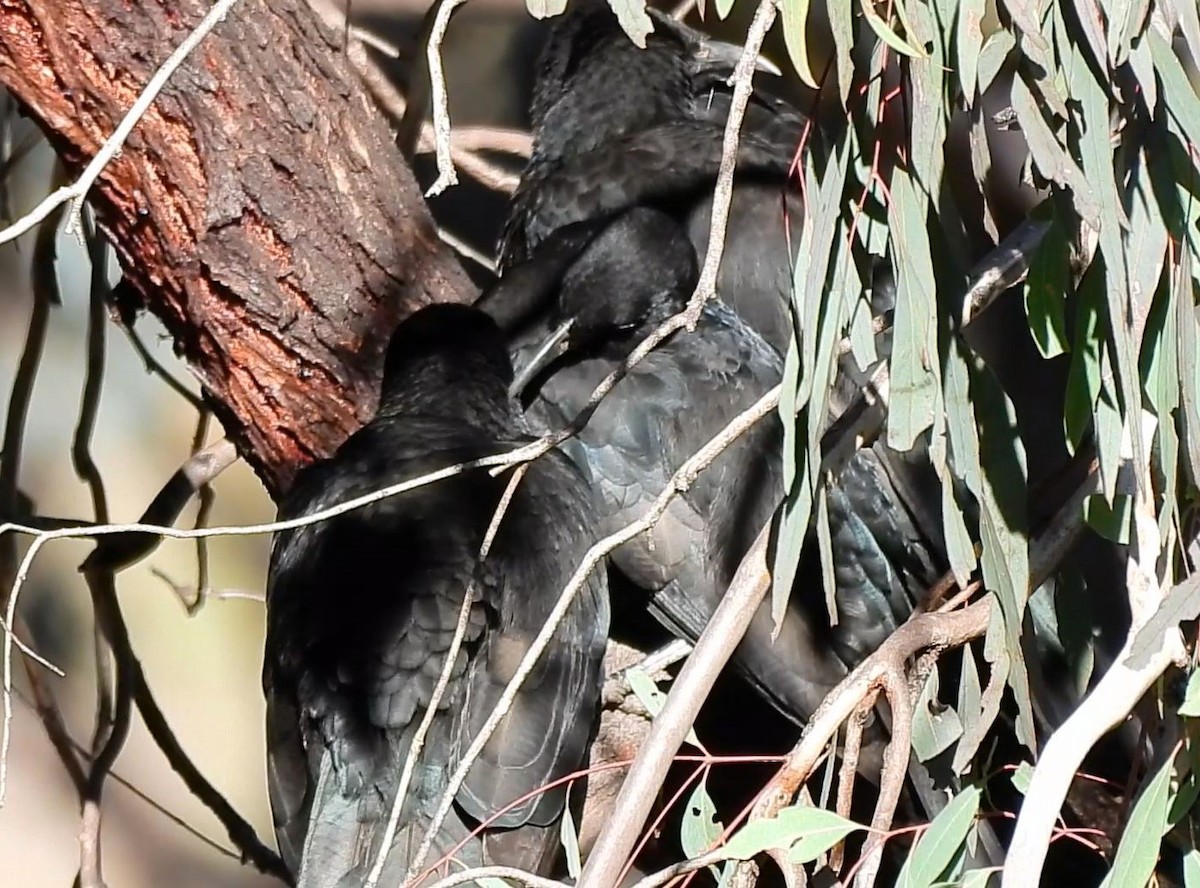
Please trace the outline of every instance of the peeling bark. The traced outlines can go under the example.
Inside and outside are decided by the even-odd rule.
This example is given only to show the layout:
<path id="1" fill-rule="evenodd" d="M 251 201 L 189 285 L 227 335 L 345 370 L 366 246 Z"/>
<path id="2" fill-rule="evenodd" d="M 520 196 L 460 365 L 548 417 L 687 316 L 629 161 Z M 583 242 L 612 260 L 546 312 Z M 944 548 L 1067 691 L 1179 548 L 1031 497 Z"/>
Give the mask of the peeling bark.
<path id="1" fill-rule="evenodd" d="M 395 146 L 391 133 L 341 51 L 340 35 L 329 32 L 300 0 L 243 0 L 184 63 L 97 182 L 90 198 L 142 305 L 163 320 L 245 458 L 253 465 L 273 495 L 285 489 L 299 467 L 334 450 L 374 409 L 381 351 L 398 319 L 430 301 L 465 301 L 474 295 L 470 282 L 438 236 L 410 170 Z M 205 0 L 0 0 L 0 78 L 41 126 L 70 168 L 78 172 L 94 155 L 154 72 L 208 10 Z"/>

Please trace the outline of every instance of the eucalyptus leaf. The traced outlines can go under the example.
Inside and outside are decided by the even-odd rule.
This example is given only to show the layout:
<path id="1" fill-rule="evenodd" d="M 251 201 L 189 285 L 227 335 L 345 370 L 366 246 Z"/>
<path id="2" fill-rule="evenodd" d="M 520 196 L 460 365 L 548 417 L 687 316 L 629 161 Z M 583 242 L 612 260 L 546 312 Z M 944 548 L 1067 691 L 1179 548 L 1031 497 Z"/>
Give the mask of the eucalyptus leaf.
<path id="1" fill-rule="evenodd" d="M 1101 884 L 1101 888 L 1121 888 L 1146 885 L 1153 874 L 1159 855 L 1161 837 L 1166 833 L 1172 768 L 1172 761 L 1169 756 L 1145 785 L 1134 804 L 1113 861 L 1113 866 Z"/>
<path id="2" fill-rule="evenodd" d="M 895 884 L 897 888 L 927 888 L 934 883 L 950 863 L 958 849 L 963 845 L 977 815 L 982 794 L 978 787 L 968 786 L 958 793 L 937 816 L 917 842 L 915 847 L 905 860 Z"/>

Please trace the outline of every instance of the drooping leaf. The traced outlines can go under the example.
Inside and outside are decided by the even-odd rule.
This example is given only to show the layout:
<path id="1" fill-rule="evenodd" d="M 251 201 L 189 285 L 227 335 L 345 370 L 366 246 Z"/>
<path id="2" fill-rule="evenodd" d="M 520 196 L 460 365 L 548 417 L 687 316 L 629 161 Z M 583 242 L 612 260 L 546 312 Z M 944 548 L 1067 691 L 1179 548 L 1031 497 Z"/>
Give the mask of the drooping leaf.
<path id="1" fill-rule="evenodd" d="M 1200 144 L 1200 100 L 1172 47 L 1152 28 L 1146 32 L 1145 38 L 1149 43 L 1156 70 L 1162 82 L 1162 90 L 1170 115 L 1177 121 L 1185 136 L 1193 144 Z"/>
<path id="2" fill-rule="evenodd" d="M 938 699 L 939 683 L 938 672 L 935 668 L 930 673 L 914 707 L 912 730 L 912 747 L 919 760 L 928 761 L 941 753 L 962 736 L 963 728 L 957 712 L 951 707 L 940 703 Z"/>
<path id="3" fill-rule="evenodd" d="M 1012 93 L 1013 107 L 1029 146 L 1034 163 L 1044 176 L 1060 185 L 1070 194 L 1078 212 L 1093 228 L 1099 229 L 1100 206 L 1091 184 L 1051 129 L 1031 93 L 1021 78 L 1017 77 L 1013 80 Z"/>
<path id="4" fill-rule="evenodd" d="M 1155 651 L 1159 650 L 1165 634 L 1183 622 L 1193 620 L 1200 616 L 1200 573 L 1196 573 L 1172 587 L 1151 616 L 1136 633 L 1129 648 L 1128 663 L 1131 668 L 1137 669 L 1143 667 Z"/>
<path id="5" fill-rule="evenodd" d="M 846 106 L 853 80 L 853 58 L 852 54 L 855 38 L 854 23 L 851 3 L 847 2 L 828 4 L 827 10 L 834 47 L 834 55 L 837 73 L 839 97 L 842 107 Z"/>
<path id="6" fill-rule="evenodd" d="M 807 23 L 809 14 L 810 0 L 781 0 L 785 44 L 794 69 L 804 83 L 814 89 L 820 87 L 811 70 L 808 59 Z"/>
<path id="7" fill-rule="evenodd" d="M 983 44 L 977 64 L 977 84 L 980 95 L 984 94 L 991 86 L 999 72 L 1004 66 L 1016 44 L 1015 39 L 1010 31 L 1004 29 L 1000 29 L 991 34 Z"/>
<path id="8" fill-rule="evenodd" d="M 956 23 L 955 54 L 959 80 L 963 95 L 968 104 L 972 103 L 976 90 L 977 77 L 982 54 L 983 42 L 982 22 L 986 9 L 986 0 L 960 0 Z"/>
<path id="9" fill-rule="evenodd" d="M 1107 539 L 1120 545 L 1129 545 L 1133 519 L 1133 508 L 1130 495 L 1114 494 L 1112 505 L 1103 496 L 1098 494 L 1087 498 L 1084 505 L 1085 519 L 1090 527 Z"/>
<path id="10" fill-rule="evenodd" d="M 1177 711 L 1180 715 L 1188 717 L 1200 717 L 1200 669 L 1194 669 L 1189 677 L 1183 702 Z"/>
<path id="11" fill-rule="evenodd" d="M 1104 350 L 1104 338 L 1100 331 L 1103 277 L 1093 267 L 1085 275 L 1079 287 L 1075 340 L 1068 377 L 1064 418 L 1066 438 L 1069 447 L 1073 453 L 1081 445 L 1090 426 L 1095 405 L 1100 395 L 1102 362 Z"/>
<path id="12" fill-rule="evenodd" d="M 963 737 L 956 748 L 952 766 L 957 773 L 962 773 L 967 769 L 999 713 L 1004 691 L 1011 670 L 1004 616 L 1001 609 L 995 603 L 994 593 L 988 629 L 984 643 L 984 659 L 992 665 L 987 684 L 980 699 L 979 717 L 966 723 Z"/>
<path id="13" fill-rule="evenodd" d="M 1027 793 L 1032 780 L 1034 769 L 1033 765 L 1025 761 L 1019 762 L 1016 769 L 1011 773 L 1010 779 L 1015 789 L 1023 795 Z"/>
<path id="14" fill-rule="evenodd" d="M 926 58 L 927 54 L 923 48 L 912 44 L 898 36 L 880 16 L 874 7 L 873 0 L 860 0 L 862 10 L 864 18 L 875 33 L 887 46 L 900 54 L 914 58 Z M 900 0 L 895 0 L 894 6 L 898 8 L 902 5 Z"/>
<path id="15" fill-rule="evenodd" d="M 693 858 L 701 855 L 716 844 L 724 830 L 723 824 L 718 820 L 716 808 L 707 789 L 705 774 L 692 792 L 686 804 L 681 822 L 680 833 L 680 845 L 686 857 Z M 720 872 L 715 866 L 710 869 L 720 882 Z"/>
<path id="16" fill-rule="evenodd" d="M 1018 706 L 1017 738 L 1031 749 L 1036 748 L 1029 685 L 1020 643 L 1025 604 L 1029 591 L 1028 531 L 1026 525 L 1025 501 L 1028 472 L 1024 446 L 1018 433 L 1013 405 L 987 366 L 978 363 L 972 366 L 971 393 L 980 435 L 980 452 L 983 481 L 980 497 L 981 568 L 987 588 L 995 592 L 1003 612 L 1010 663 L 1009 683 Z"/>
<path id="17" fill-rule="evenodd" d="M 1134 804 L 1113 861 L 1113 865 L 1100 888 L 1113 888 L 1146 885 L 1153 874 L 1159 857 L 1160 841 L 1167 828 L 1167 820 L 1172 762 L 1169 756 L 1144 787 Z"/>
<path id="18" fill-rule="evenodd" d="M 820 808 L 795 805 L 783 809 L 775 817 L 751 822 L 732 836 L 724 849 L 731 858 L 746 860 L 769 849 L 790 849 L 793 853 L 792 862 L 806 862 L 795 858 L 797 853 L 808 860 L 812 860 L 854 831 L 865 828 L 833 812 Z"/>
<path id="19" fill-rule="evenodd" d="M 578 836 L 570 803 L 570 794 L 572 786 L 568 785 L 566 801 L 560 827 L 560 842 L 563 848 L 569 876 L 573 879 L 578 880 L 582 867 Z"/>
<path id="20" fill-rule="evenodd" d="M 891 400 L 889 409 L 887 442 L 893 449 L 910 450 L 917 436 L 932 424 L 934 407 L 939 386 L 936 311 L 933 295 L 935 277 L 926 223 L 927 200 L 917 189 L 907 173 L 897 168 L 892 181 L 892 203 L 889 210 L 893 260 L 897 267 L 897 303 L 895 313 L 891 370 Z"/>
<path id="21" fill-rule="evenodd" d="M 958 793 L 933 821 L 906 860 L 895 883 L 898 888 L 928 888 L 941 875 L 965 840 L 977 814 L 982 793 L 978 787 L 968 786 Z"/>
<path id="22" fill-rule="evenodd" d="M 1183 861 L 1184 884 L 1186 888 L 1200 888 L 1200 851 L 1192 849 L 1184 856 Z"/>
<path id="23" fill-rule="evenodd" d="M 646 9 L 646 0 L 608 0 L 622 28 L 630 38 L 634 44 L 640 48 L 645 48 L 647 36 L 655 29 Z"/>
<path id="24" fill-rule="evenodd" d="M 560 15 L 566 10 L 567 0 L 526 0 L 526 6 L 528 11 L 532 17 L 539 20 Z"/>
<path id="25" fill-rule="evenodd" d="M 1043 357 L 1050 358 L 1065 352 L 1068 347 L 1065 316 L 1066 297 L 1070 280 L 1070 245 L 1060 222 L 1053 221 L 1031 261 L 1025 288 L 1025 307 L 1031 333 Z"/>
<path id="26" fill-rule="evenodd" d="M 660 714 L 666 702 L 666 694 L 660 689 L 655 681 L 641 669 L 633 666 L 624 673 L 631 690 L 653 718 Z M 690 729 L 685 741 L 702 750 L 703 746 L 695 733 L 694 729 Z"/>

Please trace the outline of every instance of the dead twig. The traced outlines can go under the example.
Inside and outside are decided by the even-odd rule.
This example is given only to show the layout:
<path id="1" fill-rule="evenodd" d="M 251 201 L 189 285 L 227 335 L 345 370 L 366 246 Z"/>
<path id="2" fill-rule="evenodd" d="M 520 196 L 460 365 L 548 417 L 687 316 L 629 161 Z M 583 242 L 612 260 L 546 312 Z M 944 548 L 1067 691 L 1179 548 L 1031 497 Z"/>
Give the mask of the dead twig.
<path id="1" fill-rule="evenodd" d="M 623 783 L 614 806 L 622 815 L 609 820 L 603 828 L 581 874 L 578 888 L 597 888 L 617 884 L 675 754 L 684 740 L 713 684 L 740 641 L 770 586 L 766 555 L 769 528 L 763 528 L 739 567 L 727 591 L 672 686 L 663 709 L 654 720 L 650 732 Z"/>

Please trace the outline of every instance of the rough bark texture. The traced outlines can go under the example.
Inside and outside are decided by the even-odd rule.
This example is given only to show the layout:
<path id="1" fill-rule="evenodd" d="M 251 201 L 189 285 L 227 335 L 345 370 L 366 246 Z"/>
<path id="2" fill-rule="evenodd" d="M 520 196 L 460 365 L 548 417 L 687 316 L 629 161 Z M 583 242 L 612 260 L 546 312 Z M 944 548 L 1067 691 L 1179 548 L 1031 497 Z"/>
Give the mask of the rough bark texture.
<path id="1" fill-rule="evenodd" d="M 397 320 L 427 302 L 470 299 L 474 291 L 458 264 L 439 240 L 418 188 L 388 129 L 341 52 L 339 36 L 326 30 L 305 3 L 294 0 L 243 0 L 184 63 L 90 195 L 127 275 L 146 307 L 161 318 L 206 389 L 229 433 L 274 494 L 286 488 L 298 467 L 330 452 L 373 410 L 380 352 Z M 0 79 L 39 122 L 71 169 L 81 169 L 110 134 L 155 70 L 209 9 L 206 0 L 0 0 Z"/>

